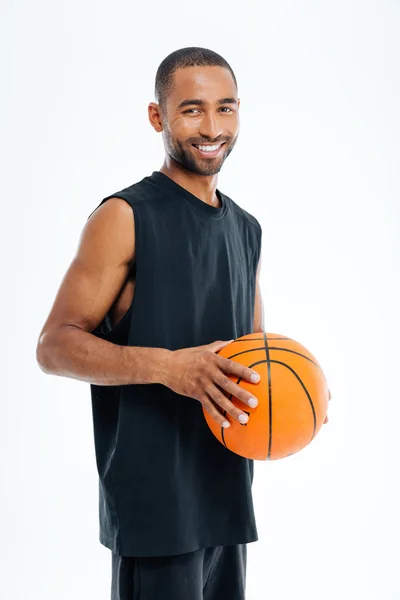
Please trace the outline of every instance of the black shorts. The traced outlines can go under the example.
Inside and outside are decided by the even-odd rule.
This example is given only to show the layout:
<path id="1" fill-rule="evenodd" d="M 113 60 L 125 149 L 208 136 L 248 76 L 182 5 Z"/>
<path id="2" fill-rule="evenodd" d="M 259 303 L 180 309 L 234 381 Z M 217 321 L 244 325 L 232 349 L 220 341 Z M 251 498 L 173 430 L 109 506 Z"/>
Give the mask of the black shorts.
<path id="1" fill-rule="evenodd" d="M 220 600 L 226 598 L 230 600 L 245 600 L 246 569 L 247 563 L 247 544 L 202 548 L 190 553 L 163 557 L 124 557 L 112 553 L 112 569 L 111 600 Z"/>

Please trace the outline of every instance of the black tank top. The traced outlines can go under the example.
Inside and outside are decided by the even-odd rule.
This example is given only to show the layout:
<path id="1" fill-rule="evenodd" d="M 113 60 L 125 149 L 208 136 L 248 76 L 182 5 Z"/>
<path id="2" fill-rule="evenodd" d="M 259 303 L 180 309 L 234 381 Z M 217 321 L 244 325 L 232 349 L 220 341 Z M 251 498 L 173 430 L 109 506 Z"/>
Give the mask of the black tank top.
<path id="1" fill-rule="evenodd" d="M 199 401 L 177 394 L 162 384 L 136 384 L 121 386 L 101 386 L 91 384 L 91 392 L 96 460 L 99 477 L 99 505 L 100 543 L 121 556 L 163 556 L 191 552 L 203 547 L 248 543 L 258 539 L 252 500 L 253 461 L 239 456 L 224 447 L 209 430 Z M 136 249 L 136 284 L 132 305 L 117 326 L 112 329 L 108 314 L 92 333 L 116 344 L 166 348 L 172 350 L 232 339 L 253 332 L 253 326 L 256 272 L 261 249 L 261 226 L 255 218 L 218 190 L 221 207 L 211 207 L 158 170 L 140 181 L 103 199 L 99 206 L 109 198 L 117 196 L 127 201 L 134 212 Z"/>

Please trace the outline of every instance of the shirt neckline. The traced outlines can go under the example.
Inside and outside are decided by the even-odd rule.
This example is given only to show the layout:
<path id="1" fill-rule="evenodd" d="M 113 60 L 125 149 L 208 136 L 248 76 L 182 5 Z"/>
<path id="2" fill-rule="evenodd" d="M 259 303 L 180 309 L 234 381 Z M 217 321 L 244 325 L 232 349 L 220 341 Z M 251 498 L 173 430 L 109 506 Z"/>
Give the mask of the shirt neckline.
<path id="1" fill-rule="evenodd" d="M 222 218 L 226 213 L 228 208 L 228 204 L 225 196 L 216 188 L 216 194 L 221 203 L 221 207 L 215 207 L 210 205 L 203 201 L 163 173 L 159 171 L 154 171 L 150 177 L 155 183 L 161 187 L 170 189 L 184 197 L 198 213 L 211 218 L 218 219 Z"/>

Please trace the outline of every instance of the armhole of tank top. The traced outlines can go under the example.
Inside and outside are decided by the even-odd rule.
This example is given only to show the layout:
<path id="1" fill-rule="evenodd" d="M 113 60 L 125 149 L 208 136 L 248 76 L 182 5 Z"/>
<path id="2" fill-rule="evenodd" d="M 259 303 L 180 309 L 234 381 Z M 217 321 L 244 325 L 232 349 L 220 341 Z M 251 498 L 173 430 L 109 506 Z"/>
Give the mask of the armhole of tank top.
<path id="1" fill-rule="evenodd" d="M 92 332 L 96 336 L 111 342 L 123 345 L 128 342 L 130 329 L 130 321 L 129 317 L 131 313 L 135 297 L 135 290 L 130 305 L 122 317 L 116 325 L 112 327 L 109 311 L 107 312 L 102 320 Z M 93 214 L 104 202 L 113 197 L 117 197 L 123 199 L 131 208 L 134 214 L 135 244 L 136 247 L 137 214 L 130 201 L 117 193 L 115 193 L 103 199 L 101 202 L 91 214 Z M 136 258 L 131 268 L 136 269 Z"/>
<path id="2" fill-rule="evenodd" d="M 255 266 L 256 270 L 257 270 L 262 250 L 262 228 L 259 222 L 257 220 L 257 245 L 255 251 L 254 258 Z"/>

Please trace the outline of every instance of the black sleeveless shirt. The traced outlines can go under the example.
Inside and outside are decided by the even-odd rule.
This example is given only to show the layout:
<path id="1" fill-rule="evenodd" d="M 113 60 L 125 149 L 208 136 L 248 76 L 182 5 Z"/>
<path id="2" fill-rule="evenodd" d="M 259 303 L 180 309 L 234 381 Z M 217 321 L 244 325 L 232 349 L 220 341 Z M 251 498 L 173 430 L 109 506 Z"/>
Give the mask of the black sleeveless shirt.
<path id="1" fill-rule="evenodd" d="M 162 384 L 136 384 L 120 386 L 101 386 L 91 384 L 91 391 L 95 449 L 99 481 L 99 507 L 100 543 L 119 555 L 144 557 L 180 554 L 211 546 L 248 543 L 258 539 L 252 500 L 253 461 L 239 456 L 224 447 L 209 430 L 199 401 L 177 394 Z M 217 189 L 221 207 L 211 207 L 158 170 L 132 185 L 103 199 L 98 206 L 115 195 L 129 203 L 135 215 L 136 283 L 132 305 L 115 328 L 111 328 L 108 314 L 92 333 L 116 344 L 177 349 L 207 344 L 217 340 L 229 340 L 253 332 L 256 271 L 260 255 L 262 230 L 258 220 Z"/>

